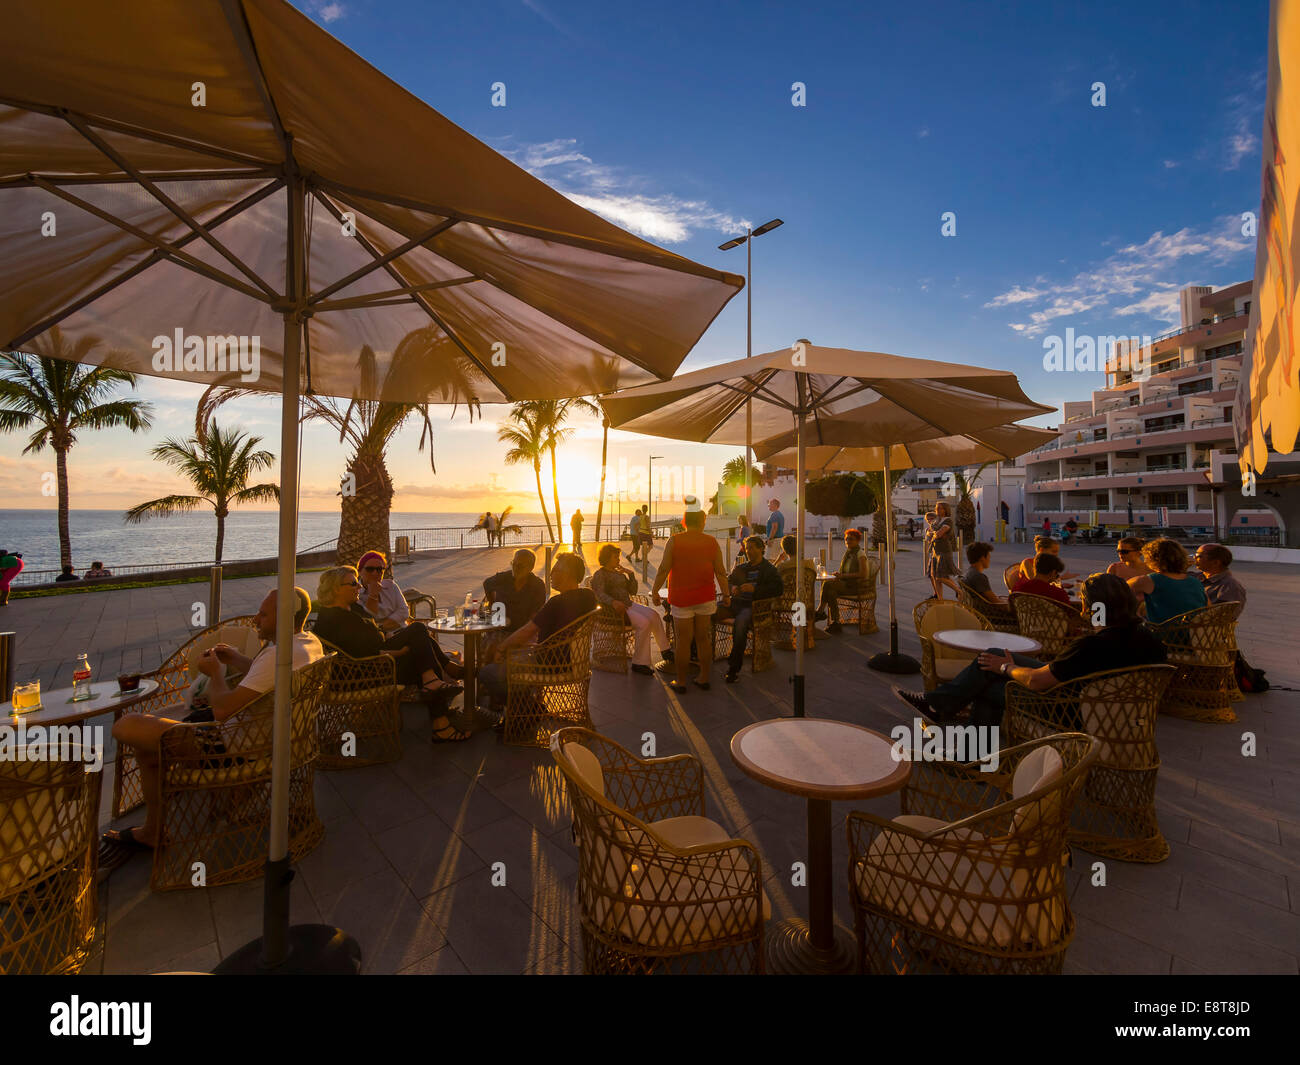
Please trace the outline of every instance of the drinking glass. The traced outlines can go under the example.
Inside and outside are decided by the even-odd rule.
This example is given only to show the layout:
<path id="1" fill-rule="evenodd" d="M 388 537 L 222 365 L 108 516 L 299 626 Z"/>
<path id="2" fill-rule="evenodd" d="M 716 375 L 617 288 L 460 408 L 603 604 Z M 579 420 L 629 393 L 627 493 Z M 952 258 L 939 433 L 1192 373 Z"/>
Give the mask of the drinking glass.
<path id="1" fill-rule="evenodd" d="M 40 680 L 36 679 L 28 683 L 15 685 L 12 700 L 12 708 L 15 713 L 20 713 L 40 708 L 41 703 L 40 696 Z"/>

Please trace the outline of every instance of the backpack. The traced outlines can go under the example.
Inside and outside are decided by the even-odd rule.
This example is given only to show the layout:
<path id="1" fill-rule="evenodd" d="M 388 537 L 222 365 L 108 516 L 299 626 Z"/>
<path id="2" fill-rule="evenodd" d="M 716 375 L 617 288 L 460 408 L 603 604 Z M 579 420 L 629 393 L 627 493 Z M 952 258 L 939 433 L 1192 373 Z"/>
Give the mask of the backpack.
<path id="1" fill-rule="evenodd" d="M 1234 671 L 1237 684 L 1243 693 L 1260 693 L 1268 690 L 1270 686 L 1263 671 L 1250 666 L 1239 650 L 1235 656 Z"/>

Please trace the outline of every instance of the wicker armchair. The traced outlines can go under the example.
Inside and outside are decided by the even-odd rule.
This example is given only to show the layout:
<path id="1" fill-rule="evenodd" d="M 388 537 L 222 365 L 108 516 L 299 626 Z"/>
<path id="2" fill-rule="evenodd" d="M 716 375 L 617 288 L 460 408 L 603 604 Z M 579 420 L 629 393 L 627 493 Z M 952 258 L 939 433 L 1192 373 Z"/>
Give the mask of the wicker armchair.
<path id="1" fill-rule="evenodd" d="M 974 613 L 986 620 L 995 631 L 1011 634 L 1019 634 L 1018 624 L 1014 611 L 1009 603 L 991 603 L 968 585 L 962 577 L 958 576 L 957 580 L 961 603 Z"/>
<path id="2" fill-rule="evenodd" d="M 160 746 L 161 842 L 154 850 L 151 883 L 154 891 L 193 887 L 197 863 L 202 863 L 206 887 L 253 880 L 262 874 L 267 850 L 270 818 L 274 689 L 258 697 L 222 724 L 177 724 L 163 734 Z M 314 804 L 314 763 L 318 753 L 317 710 L 329 683 L 334 657 L 327 656 L 293 672 L 290 738 L 291 752 L 289 829 L 291 861 L 298 861 L 318 844 L 324 832 Z"/>
<path id="3" fill-rule="evenodd" d="M 78 972 L 89 957 L 95 933 L 98 894 L 95 885 L 98 856 L 98 819 L 101 791 L 101 770 L 89 770 L 83 761 L 71 759 L 59 761 L 0 761 L 0 975 L 68 974 Z"/>
<path id="4" fill-rule="evenodd" d="M 762 973 L 764 965 L 764 922 L 770 918 L 770 903 L 764 891 L 762 862 L 752 843 L 732 838 L 722 826 L 704 817 L 703 770 L 699 760 L 687 754 L 642 760 L 609 739 L 587 729 L 565 728 L 551 736 L 550 749 L 565 778 L 579 853 L 578 891 L 585 971 L 590 974 L 711 973 Z"/>
<path id="5" fill-rule="evenodd" d="M 324 650 L 333 653 L 330 675 L 318 708 L 317 720 L 320 751 L 316 765 L 323 770 L 348 769 L 400 760 L 402 754 L 400 705 L 405 689 L 396 679 L 396 661 L 391 655 L 381 654 L 364 658 L 353 658 L 328 641 L 321 640 Z"/>
<path id="6" fill-rule="evenodd" d="M 901 796 L 902 815 L 892 820 L 858 811 L 848 815 L 849 885 L 861 971 L 880 973 L 1059 973 L 1075 928 L 1064 872 L 1067 828 L 1073 803 L 1097 757 L 1099 741 L 1080 733 L 1062 733 L 999 751 L 998 762 L 915 762 Z M 981 771 L 996 763 L 996 772 Z"/>
<path id="7" fill-rule="evenodd" d="M 877 594 L 876 586 L 880 568 L 877 559 L 864 554 L 860 556 L 865 572 L 860 572 L 856 587 L 838 596 L 838 605 L 841 622 L 845 624 L 857 622 L 859 635 L 871 634 L 878 631 L 875 613 Z"/>
<path id="8" fill-rule="evenodd" d="M 603 605 L 599 607 L 593 631 L 593 643 L 592 666 L 603 671 L 626 674 L 633 654 L 635 631 L 628 621 L 613 610 Z M 631 601 L 641 605 L 650 606 L 649 597 L 643 594 L 633 594 Z M 587 577 L 581 586 L 591 588 L 591 578 Z"/>
<path id="9" fill-rule="evenodd" d="M 1206 722 L 1232 722 L 1238 719 L 1231 705 L 1236 687 L 1234 669 L 1236 647 L 1235 628 L 1241 609 L 1241 603 L 1228 602 L 1197 609 L 1148 627 L 1166 646 L 1168 663 L 1177 669 L 1159 709 L 1163 714 Z"/>
<path id="10" fill-rule="evenodd" d="M 591 726 L 588 700 L 591 672 L 592 638 L 598 612 L 594 609 L 558 631 L 541 643 L 509 651 L 506 660 L 507 698 L 503 725 L 504 741 L 510 745 L 546 747 L 552 731 L 567 725 Z"/>
<path id="11" fill-rule="evenodd" d="M 792 621 L 795 602 L 795 570 L 782 571 L 783 594 L 775 603 L 773 609 L 773 622 L 776 645 L 789 650 L 796 650 L 795 626 Z M 804 639 L 806 652 L 815 649 L 816 630 L 814 622 L 816 589 L 815 578 L 816 571 L 811 563 L 805 563 L 803 598 L 805 609 Z"/>
<path id="12" fill-rule="evenodd" d="M 1048 664 L 1062 654 L 1078 637 L 1092 631 L 1078 610 L 1043 596 L 1026 593 L 1013 593 L 1009 598 L 1019 626 L 1020 634 L 1041 643 L 1041 650 L 1035 657 Z"/>
<path id="13" fill-rule="evenodd" d="M 780 600 L 776 598 L 754 600 L 752 621 L 745 653 L 751 656 L 751 671 L 757 673 L 772 665 L 772 636 L 774 627 L 775 609 Z M 734 627 L 733 618 L 721 618 L 715 614 L 713 618 L 713 651 L 714 661 L 724 660 L 730 655 L 733 643 Z"/>
<path id="14" fill-rule="evenodd" d="M 1003 576 L 1005 585 L 1008 593 L 1013 592 L 1016 584 L 1020 578 L 1021 574 L 1021 563 L 1017 562 L 1013 564 L 1005 567 Z"/>
<path id="15" fill-rule="evenodd" d="M 197 674 L 197 659 L 199 654 L 220 642 L 230 643 L 248 657 L 254 657 L 263 644 L 257 632 L 255 615 L 245 615 L 231 618 L 202 630 L 180 647 L 157 669 L 141 675 L 143 679 L 155 680 L 160 685 L 155 692 L 131 706 L 115 710 L 115 720 L 127 713 L 150 713 L 181 700 Z M 126 745 L 118 745 L 114 768 L 112 816 L 115 820 L 144 802 L 141 778 L 133 749 Z"/>
<path id="16" fill-rule="evenodd" d="M 951 629 L 982 629 L 992 632 L 991 624 L 978 614 L 955 602 L 944 601 L 932 597 L 918 603 L 913 612 L 914 624 L 922 648 L 921 671 L 925 691 L 931 691 L 941 683 L 951 680 L 972 661 L 973 654 L 937 644 L 932 638 L 935 632 Z M 991 637 L 989 646 L 996 646 L 996 641 Z"/>
<path id="17" fill-rule="evenodd" d="M 1160 862 L 1169 855 L 1169 846 L 1161 833 L 1155 811 L 1155 792 L 1160 760 L 1154 737 L 1159 703 L 1175 672 L 1171 665 L 1154 665 L 1094 673 L 1038 692 L 1014 683 L 1007 684 L 1003 727 L 1010 743 L 1026 742 L 1066 730 L 1078 729 L 1100 740 L 1099 755 L 1074 806 L 1069 841 L 1094 854 L 1134 862 Z"/>

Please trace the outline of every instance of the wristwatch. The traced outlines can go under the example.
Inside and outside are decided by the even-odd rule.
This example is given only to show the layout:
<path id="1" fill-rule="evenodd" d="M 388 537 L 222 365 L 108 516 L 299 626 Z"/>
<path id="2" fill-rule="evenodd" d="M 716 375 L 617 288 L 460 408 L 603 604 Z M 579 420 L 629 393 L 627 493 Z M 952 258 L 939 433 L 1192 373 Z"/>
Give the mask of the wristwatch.
<path id="1" fill-rule="evenodd" d="M 1009 663 L 1004 662 L 1000 668 L 999 672 L 1004 675 L 1008 674 Z"/>

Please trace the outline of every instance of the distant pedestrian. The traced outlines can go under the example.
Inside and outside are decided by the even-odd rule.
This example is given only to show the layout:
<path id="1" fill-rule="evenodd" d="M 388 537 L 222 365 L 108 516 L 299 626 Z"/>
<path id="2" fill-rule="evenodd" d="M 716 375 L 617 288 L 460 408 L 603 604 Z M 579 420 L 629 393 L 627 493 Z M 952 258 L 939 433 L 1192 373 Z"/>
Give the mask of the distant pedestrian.
<path id="1" fill-rule="evenodd" d="M 485 530 L 489 547 L 493 545 L 494 539 L 498 539 L 498 525 L 497 520 L 493 513 L 490 511 L 484 515 L 483 522 L 483 526 Z"/>
<path id="2" fill-rule="evenodd" d="M 103 562 L 98 560 L 93 562 L 90 568 L 84 575 L 84 580 L 95 580 L 114 576 L 112 571 L 105 568 Z"/>
<path id="3" fill-rule="evenodd" d="M 779 543 L 784 534 L 784 516 L 780 509 L 780 501 L 774 498 L 769 501 L 769 516 L 767 522 L 767 538 L 769 542 L 775 541 Z"/>
<path id="4" fill-rule="evenodd" d="M 74 568 L 70 565 L 62 567 L 62 572 L 55 580 L 56 583 L 79 581 L 81 578 L 75 575 Z"/>
<path id="5" fill-rule="evenodd" d="M 4 549 L 0 549 L 0 606 L 5 606 L 8 602 L 11 583 L 24 568 L 24 563 L 21 554 Z"/>
<path id="6" fill-rule="evenodd" d="M 909 518 L 906 524 L 906 531 L 909 540 L 915 540 L 915 531 L 916 527 L 914 518 Z"/>
<path id="7" fill-rule="evenodd" d="M 581 548 L 581 534 L 584 521 L 583 516 L 580 510 L 576 510 L 571 518 L 570 522 L 572 533 L 572 546 L 575 553 L 580 552 Z"/>
<path id="8" fill-rule="evenodd" d="M 649 510 L 649 505 L 641 509 L 642 514 L 639 537 L 641 546 L 643 550 L 642 560 L 648 562 L 654 539 Z"/>

